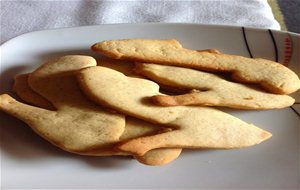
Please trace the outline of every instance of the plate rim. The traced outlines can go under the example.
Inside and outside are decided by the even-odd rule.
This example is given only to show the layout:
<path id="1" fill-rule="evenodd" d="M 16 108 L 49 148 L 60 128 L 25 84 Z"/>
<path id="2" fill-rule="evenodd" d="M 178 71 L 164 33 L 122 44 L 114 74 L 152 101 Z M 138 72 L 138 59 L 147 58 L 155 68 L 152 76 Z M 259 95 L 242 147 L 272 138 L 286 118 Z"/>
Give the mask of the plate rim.
<path id="1" fill-rule="evenodd" d="M 170 25 L 186 26 L 190 25 L 191 26 L 208 27 L 220 29 L 223 28 L 237 29 L 242 28 L 255 30 L 260 31 L 271 30 L 271 31 L 280 33 L 287 34 L 298 37 L 300 38 L 300 34 L 292 32 L 286 31 L 267 28 L 263 28 L 250 26 L 236 25 L 215 24 L 190 23 L 177 23 L 173 22 L 167 23 L 158 22 L 155 22 L 151 23 L 116 23 L 108 24 L 88 25 L 83 26 L 65 27 L 58 28 L 44 29 L 38 30 L 24 33 L 14 37 L 4 42 L 0 45 L 0 48 L 5 48 L 9 43 L 27 35 L 44 32 L 51 31 L 55 31 L 73 29 L 79 29 L 108 26 L 136 26 L 141 25 L 139 26 L 155 25 L 159 25 L 164 26 L 162 25 L 167 25 L 172 26 Z"/>

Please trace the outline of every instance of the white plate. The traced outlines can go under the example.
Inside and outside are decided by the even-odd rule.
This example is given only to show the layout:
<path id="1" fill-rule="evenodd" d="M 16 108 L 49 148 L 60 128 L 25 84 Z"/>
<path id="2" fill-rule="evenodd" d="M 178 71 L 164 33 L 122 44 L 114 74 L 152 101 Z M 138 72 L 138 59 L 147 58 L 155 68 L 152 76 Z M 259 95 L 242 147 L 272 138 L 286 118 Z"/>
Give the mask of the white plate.
<path id="1" fill-rule="evenodd" d="M 221 188 L 252 189 L 273 188 L 286 189 L 290 188 L 299 189 L 299 116 L 290 108 L 266 111 L 243 111 L 226 109 L 229 113 L 269 131 L 274 135 L 271 139 L 259 145 L 238 150 L 185 150 L 177 160 L 168 165 L 161 167 L 150 167 L 141 164 L 132 159 L 115 157 L 106 158 L 77 156 L 63 151 L 51 145 L 35 134 L 23 123 L 4 113 L 0 113 L 1 143 L 1 175 L 2 188 L 20 188 L 24 189 L 43 188 L 79 188 L 83 189 L 92 188 L 152 188 L 176 188 L 182 189 L 197 188 L 214 189 Z M 274 60 L 276 50 L 279 61 L 287 63 L 294 70 L 299 69 L 299 43 L 300 39 L 299 35 L 288 33 L 250 28 L 244 28 L 236 27 L 188 24 L 125 24 L 121 25 L 108 25 L 92 26 L 33 32 L 12 39 L 1 46 L 1 64 L 0 93 L 11 92 L 13 77 L 17 74 L 31 71 L 44 61 L 50 58 L 68 54 L 84 54 L 97 56 L 88 49 L 93 43 L 104 40 L 132 38 L 177 39 L 187 48 L 199 49 L 218 48 L 221 52 L 250 56 L 245 41 L 254 57 L 262 57 Z M 292 47 L 293 53 L 288 52 Z"/>

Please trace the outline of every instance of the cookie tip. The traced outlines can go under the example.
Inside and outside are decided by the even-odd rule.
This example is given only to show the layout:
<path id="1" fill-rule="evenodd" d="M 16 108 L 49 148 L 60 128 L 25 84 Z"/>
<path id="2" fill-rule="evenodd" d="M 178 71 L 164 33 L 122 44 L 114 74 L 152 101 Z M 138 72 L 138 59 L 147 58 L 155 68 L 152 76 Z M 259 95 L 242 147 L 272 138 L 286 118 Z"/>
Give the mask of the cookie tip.
<path id="1" fill-rule="evenodd" d="M 98 43 L 93 44 L 91 47 L 90 47 L 92 51 L 93 51 L 97 52 L 98 50 Z"/>

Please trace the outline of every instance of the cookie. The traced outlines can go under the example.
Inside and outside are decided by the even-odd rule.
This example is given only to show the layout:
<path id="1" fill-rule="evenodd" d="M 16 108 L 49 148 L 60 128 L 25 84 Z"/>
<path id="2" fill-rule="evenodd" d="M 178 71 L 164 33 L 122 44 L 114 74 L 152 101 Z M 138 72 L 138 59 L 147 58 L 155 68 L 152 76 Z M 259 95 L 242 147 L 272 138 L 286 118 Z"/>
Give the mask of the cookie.
<path id="1" fill-rule="evenodd" d="M 117 71 L 107 68 L 98 66 L 82 69 L 77 73 L 78 81 L 83 92 L 92 100 L 100 105 L 104 105 L 110 108 L 117 110 L 122 113 L 154 123 L 164 125 L 174 129 L 174 130 L 165 132 L 158 134 L 134 139 L 122 144 L 118 148 L 122 151 L 129 152 L 140 156 L 151 150 L 164 147 L 174 148 L 178 147 L 183 148 L 238 148 L 245 147 L 257 144 L 271 137 L 270 133 L 223 112 L 212 108 L 204 107 L 189 107 L 185 106 L 167 107 L 160 107 L 152 104 L 148 97 L 156 95 L 160 95 L 159 90 L 159 86 L 154 82 L 144 79 L 128 77 Z"/>
<path id="2" fill-rule="evenodd" d="M 152 135 L 157 133 L 165 129 L 156 125 L 149 123 L 130 117 L 126 117 L 126 124 L 125 129 L 117 142 L 123 141 L 127 141 L 134 138 L 148 135 Z M 29 74 L 19 75 L 15 78 L 14 89 L 21 99 L 27 102 L 29 102 L 33 105 L 38 106 L 44 108 L 43 106 L 48 106 L 52 109 L 54 109 L 49 101 L 38 94 L 29 87 L 28 82 L 27 83 Z M 158 165 L 163 165 L 169 163 L 177 158 L 181 154 L 181 149 L 177 148 L 178 149 L 159 149 L 150 151 L 144 156 L 138 157 L 140 156 L 135 156 L 136 160 L 144 164 L 157 166 Z M 114 149 L 115 144 L 111 144 L 111 145 L 104 149 L 103 148 L 97 149 L 97 148 L 85 151 L 79 153 L 83 155 L 96 156 L 126 155 L 130 154 L 123 152 Z"/>
<path id="3" fill-rule="evenodd" d="M 29 86 L 27 81 L 28 79 L 29 74 L 22 74 L 16 76 L 14 82 L 13 89 L 20 98 L 26 102 L 32 105 L 40 107 L 46 109 L 51 110 L 55 110 L 54 106 L 49 101 L 33 91 Z"/>
<path id="4" fill-rule="evenodd" d="M 6 95 L 1 95 L 1 109 L 6 112 L 22 120 L 26 123 L 37 133 L 48 141 L 66 151 L 80 154 L 102 148 L 105 149 L 113 143 L 118 142 L 120 137 L 124 131 L 125 127 L 125 116 L 102 109 L 89 100 L 81 93 L 74 76 L 75 71 L 82 68 L 96 65 L 96 61 L 92 58 L 87 56 L 65 56 L 56 61 L 50 62 L 43 65 L 29 75 L 28 82 L 32 89 L 44 98 L 48 100 L 55 107 L 55 111 L 39 108 L 21 103 Z"/>
<path id="5" fill-rule="evenodd" d="M 135 71 L 151 79 L 160 84 L 176 88 L 191 90 L 189 93 L 175 96 L 161 96 L 163 95 L 154 96 L 152 99 L 156 104 L 164 106 L 192 105 L 221 106 L 242 109 L 265 109 L 282 108 L 290 106 L 296 101 L 291 97 L 287 95 L 281 95 L 269 93 L 253 87 L 238 83 L 228 81 L 217 75 L 201 71 L 186 68 L 153 64 L 137 64 Z"/>
<path id="6" fill-rule="evenodd" d="M 122 73 L 127 76 L 139 78 L 146 78 L 142 75 L 138 74 L 134 71 L 135 65 L 135 63 L 133 62 L 120 60 L 112 59 L 105 57 L 106 58 L 101 58 L 97 59 L 97 65 L 113 69 Z"/>
<path id="7" fill-rule="evenodd" d="M 175 40 L 159 40 L 137 39 L 130 39 L 126 40 L 117 40 L 105 41 L 97 43 L 92 46 L 93 50 L 101 53 L 112 58 L 126 60 L 151 63 L 178 66 L 192 68 L 202 70 L 218 72 L 230 72 L 233 79 L 240 82 L 260 84 L 262 87 L 270 92 L 278 94 L 288 94 L 297 91 L 300 87 L 300 81 L 297 75 L 287 67 L 272 61 L 264 59 L 256 58 L 255 59 L 234 55 L 215 53 L 205 51 L 201 52 L 183 48 L 179 42 Z"/>
<path id="8" fill-rule="evenodd" d="M 143 156 L 135 156 L 135 160 L 136 159 L 140 162 L 149 165 L 162 165 L 170 162 L 179 156 L 181 152 L 181 148 L 166 149 L 168 148 L 160 148 L 162 149 L 157 149 L 149 151 Z M 97 59 L 97 65 L 113 69 L 122 73 L 127 76 L 139 78 L 145 78 L 141 75 L 137 74 L 134 70 L 135 66 L 134 62 L 119 60 L 112 59 L 108 58 L 101 58 Z M 145 122 L 141 120 L 136 120 L 131 117 L 127 117 L 126 120 L 126 125 L 125 130 L 122 136 L 120 137 L 122 138 L 126 135 L 127 131 L 134 133 L 134 130 L 130 130 L 130 128 L 133 128 L 133 125 L 138 126 L 135 130 L 135 131 L 139 131 L 142 127 L 143 130 L 146 126 L 152 127 L 157 126 L 147 122 Z M 218 50 L 214 49 L 210 49 L 206 50 L 198 50 L 201 51 L 207 51 L 215 53 L 220 53 Z M 145 136 L 145 135 L 141 133 L 141 134 L 134 136 L 136 137 Z"/>
<path id="9" fill-rule="evenodd" d="M 120 139 L 119 143 L 126 142 L 133 139 L 143 137 L 143 136 L 154 135 L 165 131 L 169 131 L 172 129 L 168 128 L 165 128 L 160 125 L 154 124 L 138 119 L 131 117 L 126 117 L 126 125 L 125 130 Z M 145 154 L 142 156 L 134 155 L 134 158 L 143 164 L 155 166 L 168 164 L 169 163 L 178 158 L 182 151 L 182 149 L 180 148 L 157 148 L 159 149 L 154 149 L 149 151 Z"/>
<path id="10" fill-rule="evenodd" d="M 138 75 L 134 72 L 135 64 L 134 62 L 119 60 L 111 59 L 106 57 L 104 58 L 98 58 L 97 61 L 97 65 L 113 69 L 118 71 L 121 72 L 127 76 L 134 75 Z"/>

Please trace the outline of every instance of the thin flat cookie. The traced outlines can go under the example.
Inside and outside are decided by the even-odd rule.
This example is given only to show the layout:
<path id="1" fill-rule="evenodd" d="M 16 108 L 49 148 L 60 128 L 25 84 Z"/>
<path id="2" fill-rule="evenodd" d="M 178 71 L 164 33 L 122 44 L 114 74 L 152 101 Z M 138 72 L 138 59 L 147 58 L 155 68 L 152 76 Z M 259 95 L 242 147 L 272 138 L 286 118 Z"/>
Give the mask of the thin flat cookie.
<path id="1" fill-rule="evenodd" d="M 124 131 L 120 137 L 118 142 L 123 141 L 127 141 L 131 139 L 148 135 L 153 135 L 160 131 L 164 130 L 164 128 L 158 126 L 147 122 L 130 117 L 126 117 L 126 125 Z M 54 109 L 52 105 L 49 101 L 38 94 L 29 87 L 28 82 L 27 83 L 29 74 L 22 74 L 24 75 L 19 75 L 15 77 L 14 90 L 23 101 L 29 102 L 33 105 L 43 108 L 49 108 Z M 169 163 L 177 158 L 180 154 L 182 150 L 178 148 L 176 149 L 171 149 L 161 148 L 163 149 L 158 149 L 150 151 L 143 156 L 135 156 L 135 159 L 144 164 L 149 165 L 157 166 L 158 165 L 163 165 Z M 111 146 L 105 149 L 101 148 L 100 149 L 90 150 L 83 152 L 79 153 L 83 155 L 96 156 L 126 155 L 130 154 L 123 152 L 114 149 L 115 144 L 112 144 Z M 125 66 L 121 66 L 124 68 Z"/>
<path id="2" fill-rule="evenodd" d="M 181 89 L 191 90 L 189 93 L 175 96 L 166 96 L 160 95 L 152 97 L 152 99 L 156 104 L 164 106 L 192 105 L 211 106 L 221 106 L 242 109 L 267 109 L 282 108 L 290 106 L 296 101 L 291 97 L 287 95 L 281 95 L 269 93 L 253 87 L 238 83 L 228 81 L 215 74 L 205 72 L 186 68 L 153 64 L 137 64 L 135 71 L 158 83 L 163 85 Z"/>
<path id="3" fill-rule="evenodd" d="M 96 61 L 92 58 L 87 56 L 65 56 L 56 61 L 46 63 L 30 74 L 28 81 L 34 91 L 39 93 L 42 97 L 46 99 L 55 107 L 55 111 L 39 108 L 21 103 L 6 94 L 0 96 L 0 109 L 18 118 L 26 123 L 37 133 L 51 143 L 66 151 L 81 154 L 100 148 L 106 149 L 110 144 L 118 142 L 120 137 L 124 131 L 125 127 L 125 116 L 104 110 L 90 101 L 81 93 L 73 73 L 79 69 L 96 65 Z"/>
<path id="4" fill-rule="evenodd" d="M 138 138 L 129 141 L 119 146 L 120 150 L 132 153 L 138 155 L 144 155 L 147 151 L 158 148 L 166 147 L 177 148 L 175 147 L 186 148 L 238 148 L 245 147 L 257 144 L 271 137 L 270 133 L 254 126 L 246 123 L 237 118 L 216 109 L 204 107 L 188 107 L 184 106 L 168 107 L 159 107 L 152 104 L 148 97 L 159 95 L 159 86 L 155 83 L 148 80 L 128 77 L 117 71 L 107 68 L 98 66 L 83 69 L 77 73 L 79 83 L 84 93 L 92 100 L 100 105 L 104 105 L 125 114 L 145 120 L 153 123 L 162 124 L 174 129 L 174 130 L 155 135 Z"/>
<path id="5" fill-rule="evenodd" d="M 297 91 L 300 87 L 300 81 L 297 75 L 287 67 L 272 61 L 264 59 L 256 58 L 255 59 L 234 55 L 215 53 L 204 51 L 201 52 L 183 48 L 179 42 L 175 40 L 159 40 L 137 39 L 129 39 L 127 40 L 117 40 L 105 41 L 97 43 L 92 46 L 93 50 L 101 53 L 112 58 L 133 61 L 178 66 L 210 71 L 220 71 L 232 73 L 232 78 L 239 82 L 254 83 L 260 84 L 265 89 L 273 93 L 282 94 L 288 94 Z"/>
<path id="6" fill-rule="evenodd" d="M 14 82 L 13 89 L 21 99 L 30 104 L 36 106 L 46 109 L 51 110 L 55 110 L 54 106 L 49 101 L 33 91 L 29 86 L 28 83 L 28 78 L 29 74 L 22 74 L 16 76 Z"/>

